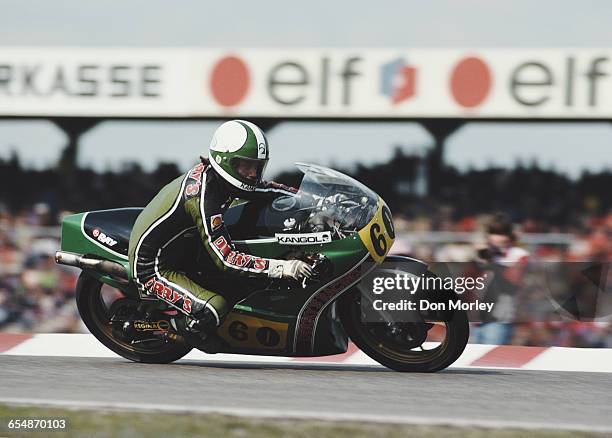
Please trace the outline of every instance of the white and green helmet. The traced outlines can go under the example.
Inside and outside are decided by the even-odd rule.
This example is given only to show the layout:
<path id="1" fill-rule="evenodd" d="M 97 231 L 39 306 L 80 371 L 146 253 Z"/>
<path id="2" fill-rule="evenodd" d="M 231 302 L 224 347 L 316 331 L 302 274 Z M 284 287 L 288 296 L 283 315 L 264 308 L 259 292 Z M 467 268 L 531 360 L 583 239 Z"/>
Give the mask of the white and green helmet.
<path id="1" fill-rule="evenodd" d="M 266 137 L 261 129 L 251 122 L 240 120 L 233 120 L 224 123 L 215 131 L 209 149 L 209 159 L 215 171 L 228 183 L 241 190 L 254 191 L 261 182 L 263 173 L 267 164 L 269 156 L 269 149 Z"/>

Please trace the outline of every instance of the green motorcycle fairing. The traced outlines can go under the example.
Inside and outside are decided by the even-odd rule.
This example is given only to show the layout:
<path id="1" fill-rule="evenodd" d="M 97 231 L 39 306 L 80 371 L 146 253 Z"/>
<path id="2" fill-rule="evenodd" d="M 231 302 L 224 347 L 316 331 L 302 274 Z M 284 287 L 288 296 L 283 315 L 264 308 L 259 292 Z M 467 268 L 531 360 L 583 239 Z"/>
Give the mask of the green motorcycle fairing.
<path id="1" fill-rule="evenodd" d="M 333 304 L 340 295 L 355 285 L 365 274 L 365 266 L 372 267 L 383 261 L 392 244 L 395 236 L 388 207 L 378 195 L 351 178 L 333 170 L 314 165 L 298 165 L 305 175 L 295 199 L 284 196 L 266 205 L 255 205 L 247 201 L 231 207 L 223 217 L 238 250 L 271 258 L 290 258 L 307 254 L 323 254 L 327 260 L 328 271 L 316 281 L 307 282 L 305 286 L 276 281 L 266 288 L 253 289 L 247 297 L 236 304 L 216 332 L 230 346 L 221 352 L 266 355 L 301 356 L 315 356 L 344 353 L 348 339 L 333 309 Z M 129 273 L 127 246 L 132 225 L 141 209 L 128 208 L 84 213 L 67 216 L 62 223 L 62 251 L 80 254 L 113 261 L 123 265 Z M 98 280 L 120 290 L 129 297 L 142 299 L 131 278 L 124 282 L 100 273 L 89 271 Z M 321 243 L 308 236 L 324 237 Z M 184 239 L 193 239 L 196 235 L 187 233 Z"/>

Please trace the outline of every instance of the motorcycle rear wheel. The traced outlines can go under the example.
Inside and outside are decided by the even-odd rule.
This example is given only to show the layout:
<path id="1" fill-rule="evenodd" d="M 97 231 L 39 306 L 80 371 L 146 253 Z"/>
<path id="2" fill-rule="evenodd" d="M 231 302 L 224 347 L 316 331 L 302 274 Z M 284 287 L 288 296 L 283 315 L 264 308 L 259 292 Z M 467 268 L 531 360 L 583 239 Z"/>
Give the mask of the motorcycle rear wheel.
<path id="1" fill-rule="evenodd" d="M 182 344 L 171 342 L 156 346 L 133 345 L 120 339 L 114 334 L 110 319 L 112 315 L 109 311 L 111 306 L 107 306 L 102 296 L 102 283 L 84 272 L 79 277 L 76 289 L 76 301 L 80 316 L 91 333 L 105 346 L 120 356 L 135 362 L 160 364 L 173 362 L 181 358 L 190 352 L 192 347 Z"/>
<path id="2" fill-rule="evenodd" d="M 419 351 L 409 347 L 401 348 L 398 344 L 376 335 L 375 324 L 363 322 L 361 316 L 360 293 L 358 289 L 354 289 L 344 294 L 339 300 L 336 307 L 341 321 L 350 339 L 364 352 L 370 357 L 388 368 L 402 372 L 436 372 L 446 368 L 456 361 L 463 352 L 467 344 L 469 336 L 469 325 L 467 313 L 462 311 L 455 311 L 449 321 L 439 322 L 444 324 L 446 329 L 444 340 L 434 349 Z"/>

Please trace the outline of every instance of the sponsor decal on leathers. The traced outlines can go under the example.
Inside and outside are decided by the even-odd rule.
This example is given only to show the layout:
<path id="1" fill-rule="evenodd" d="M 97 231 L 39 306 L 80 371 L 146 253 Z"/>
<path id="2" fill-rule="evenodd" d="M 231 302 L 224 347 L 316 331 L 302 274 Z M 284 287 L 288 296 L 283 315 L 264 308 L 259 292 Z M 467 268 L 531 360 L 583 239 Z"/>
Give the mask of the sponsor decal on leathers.
<path id="1" fill-rule="evenodd" d="M 188 177 L 190 183 L 186 186 L 185 191 L 186 196 L 194 196 L 198 194 L 200 190 L 202 182 L 201 181 L 203 172 L 205 168 L 204 164 L 200 163 L 193 168 L 189 173 Z M 193 182 L 190 181 L 193 180 Z"/>
<path id="2" fill-rule="evenodd" d="M 146 290 L 154 294 L 159 298 L 171 304 L 177 308 L 182 308 L 186 313 L 191 313 L 192 309 L 192 300 L 186 296 L 181 292 L 167 286 L 155 278 L 150 278 L 144 286 Z M 182 300 L 182 306 L 180 301 L 180 300 Z"/>
<path id="3" fill-rule="evenodd" d="M 268 260 L 243 253 L 233 250 L 228 243 L 224 236 L 220 236 L 212 243 L 221 253 L 225 263 L 235 266 L 244 270 L 255 272 L 261 272 L 268 268 Z"/>
<path id="4" fill-rule="evenodd" d="M 290 234 L 276 233 L 275 236 L 279 244 L 290 245 L 298 245 L 321 244 L 331 242 L 331 232 L 327 231 L 323 232 L 311 233 L 294 234 Z"/>
<path id="5" fill-rule="evenodd" d="M 222 214 L 218 214 L 216 215 L 211 216 L 210 220 L 211 228 L 212 231 L 215 231 L 221 227 L 223 223 Z"/>

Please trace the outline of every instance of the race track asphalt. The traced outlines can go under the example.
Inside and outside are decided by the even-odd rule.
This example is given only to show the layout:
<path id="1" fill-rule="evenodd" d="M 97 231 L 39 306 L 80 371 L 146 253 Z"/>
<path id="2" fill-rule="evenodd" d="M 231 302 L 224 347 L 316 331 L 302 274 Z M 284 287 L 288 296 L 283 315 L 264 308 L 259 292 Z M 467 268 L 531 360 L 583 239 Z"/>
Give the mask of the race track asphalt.
<path id="1" fill-rule="evenodd" d="M 209 412 L 254 416 L 341 419 L 428 424 L 446 424 L 506 427 L 526 427 L 612 431 L 612 373 L 560 372 L 484 369 L 451 369 L 434 374 L 404 374 L 376 367 L 333 365 L 222 363 L 182 361 L 169 365 L 153 365 L 132 363 L 120 358 L 87 358 L 16 356 L 2 355 L 0 359 L 0 402 L 81 406 Z"/>

